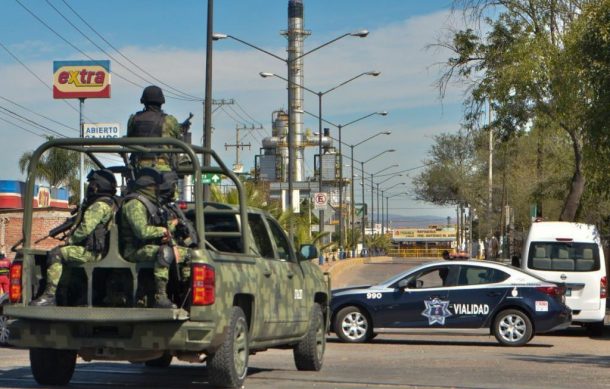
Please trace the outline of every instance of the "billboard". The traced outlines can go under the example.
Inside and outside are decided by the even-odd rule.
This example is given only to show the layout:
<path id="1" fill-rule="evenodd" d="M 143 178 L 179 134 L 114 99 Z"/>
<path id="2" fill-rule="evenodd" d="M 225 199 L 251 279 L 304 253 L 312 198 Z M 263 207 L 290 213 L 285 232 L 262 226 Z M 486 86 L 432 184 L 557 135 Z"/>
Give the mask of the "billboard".
<path id="1" fill-rule="evenodd" d="M 53 61 L 53 98 L 57 99 L 78 98 L 110 98 L 111 85 L 110 60 L 98 60 L 94 61 Z"/>

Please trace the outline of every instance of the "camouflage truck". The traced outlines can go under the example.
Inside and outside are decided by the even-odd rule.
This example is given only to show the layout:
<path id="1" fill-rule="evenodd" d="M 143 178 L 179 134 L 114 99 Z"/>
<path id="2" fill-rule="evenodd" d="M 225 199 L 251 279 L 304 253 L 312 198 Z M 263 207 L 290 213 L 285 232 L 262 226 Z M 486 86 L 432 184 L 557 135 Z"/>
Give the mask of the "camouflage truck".
<path id="1" fill-rule="evenodd" d="M 5 314 L 11 318 L 9 343 L 15 347 L 29 349 L 31 369 L 35 380 L 42 385 L 65 385 L 71 380 L 78 355 L 85 361 L 100 360 L 142 362 L 151 367 L 168 367 L 173 359 L 206 364 L 208 381 L 215 387 L 241 387 L 247 374 L 249 355 L 271 348 L 292 348 L 297 370 L 318 370 L 322 367 L 329 313 L 330 279 L 310 260 L 318 256 L 316 248 L 306 244 L 297 252 L 276 220 L 264 211 L 247 208 L 245 193 L 239 179 L 227 168 L 214 151 L 186 144 L 179 140 L 164 138 L 118 138 L 114 139 L 57 139 L 46 142 L 33 153 L 27 177 L 22 242 L 14 248 L 17 256 L 10 269 L 10 304 L 5 306 Z M 139 284 L 152 280 L 152 263 L 131 263 L 122 259 L 116 218 L 109 225 L 107 254 L 98 262 L 65 265 L 57 292 L 57 306 L 29 306 L 29 302 L 43 292 L 47 250 L 36 249 L 32 236 L 32 205 L 37 163 L 43 153 L 54 146 L 85 153 L 95 165 L 128 177 L 130 169 L 124 165 L 106 167 L 101 161 L 110 156 L 121 156 L 126 163 L 128 154 L 134 152 L 180 154 L 179 174 L 192 176 L 194 201 L 183 205 L 185 215 L 193 222 L 199 242 L 192 250 L 189 280 L 178 282 L 183 288 L 170 285 L 168 293 L 178 308 L 146 308 L 135 304 Z M 239 205 L 203 202 L 202 173 L 219 174 L 231 180 L 239 195 Z M 213 158 L 212 166 L 202 168 L 198 159 L 207 154 Z M 108 299 L 117 291 L 127 297 L 122 299 Z"/>

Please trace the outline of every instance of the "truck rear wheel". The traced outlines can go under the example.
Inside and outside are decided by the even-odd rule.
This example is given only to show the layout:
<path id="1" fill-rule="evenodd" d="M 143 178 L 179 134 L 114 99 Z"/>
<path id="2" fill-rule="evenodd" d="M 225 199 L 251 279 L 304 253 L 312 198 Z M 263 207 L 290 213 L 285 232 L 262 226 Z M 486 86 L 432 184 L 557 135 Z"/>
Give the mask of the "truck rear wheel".
<path id="1" fill-rule="evenodd" d="M 34 348 L 29 350 L 31 370 L 37 383 L 43 385 L 64 385 L 68 384 L 72 377 L 76 363 L 76 351 L 72 350 L 62 350 L 43 348 Z"/>
<path id="2" fill-rule="evenodd" d="M 304 338 L 294 347 L 293 352 L 295 364 L 298 370 L 313 371 L 319 371 L 322 367 L 325 348 L 325 341 L 326 337 L 325 330 L 325 322 L 321 307 L 318 303 L 314 303 L 308 330 Z"/>
<path id="3" fill-rule="evenodd" d="M 210 384 L 215 387 L 232 388 L 238 388 L 242 386 L 247 374 L 249 354 L 249 341 L 248 326 L 244 312 L 240 307 L 233 307 L 228 330 L 224 342 L 216 352 L 208 358 L 207 366 L 208 370 Z"/>

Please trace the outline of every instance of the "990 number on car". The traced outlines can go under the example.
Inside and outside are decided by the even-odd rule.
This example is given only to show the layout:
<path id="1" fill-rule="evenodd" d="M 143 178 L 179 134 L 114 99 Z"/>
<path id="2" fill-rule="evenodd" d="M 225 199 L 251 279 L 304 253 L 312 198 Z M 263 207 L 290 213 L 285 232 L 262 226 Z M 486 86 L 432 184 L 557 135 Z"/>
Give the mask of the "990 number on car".
<path id="1" fill-rule="evenodd" d="M 367 294 L 367 299 L 381 299 L 382 297 L 382 293 L 378 292 L 370 292 L 368 293 Z"/>

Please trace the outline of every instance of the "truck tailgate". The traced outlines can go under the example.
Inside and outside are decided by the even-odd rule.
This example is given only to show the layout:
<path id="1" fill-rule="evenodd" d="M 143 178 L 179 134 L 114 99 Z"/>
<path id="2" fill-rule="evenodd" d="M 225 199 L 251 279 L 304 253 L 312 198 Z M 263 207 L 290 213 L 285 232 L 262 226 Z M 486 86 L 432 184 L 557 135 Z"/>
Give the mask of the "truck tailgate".
<path id="1" fill-rule="evenodd" d="M 167 321 L 186 321 L 189 317 L 189 313 L 182 309 L 163 309 L 141 308 L 104 308 L 96 307 L 93 309 L 89 307 L 63 307 L 59 306 L 43 307 L 32 307 L 20 305 L 9 305 L 4 307 L 4 314 L 13 319 L 28 319 L 50 321 L 73 322 L 103 322 L 124 323 L 150 321 L 158 322 Z"/>

